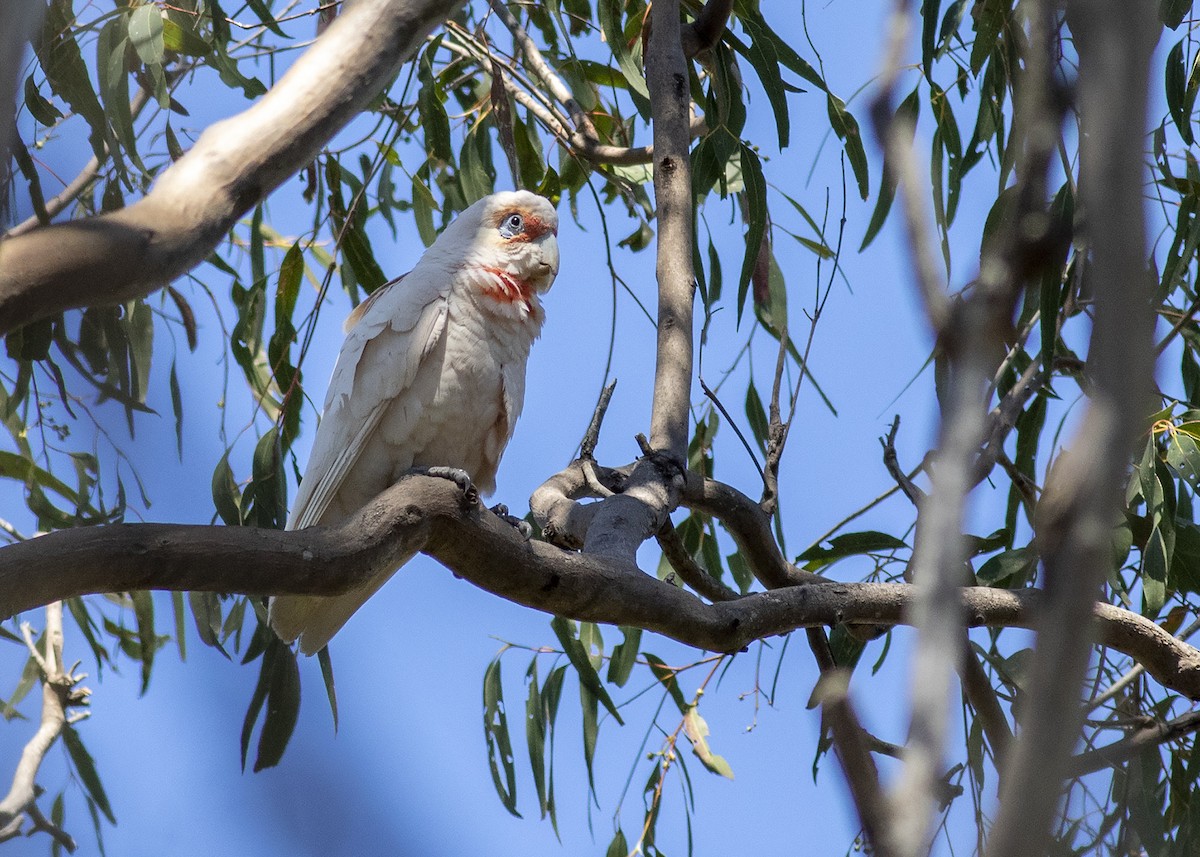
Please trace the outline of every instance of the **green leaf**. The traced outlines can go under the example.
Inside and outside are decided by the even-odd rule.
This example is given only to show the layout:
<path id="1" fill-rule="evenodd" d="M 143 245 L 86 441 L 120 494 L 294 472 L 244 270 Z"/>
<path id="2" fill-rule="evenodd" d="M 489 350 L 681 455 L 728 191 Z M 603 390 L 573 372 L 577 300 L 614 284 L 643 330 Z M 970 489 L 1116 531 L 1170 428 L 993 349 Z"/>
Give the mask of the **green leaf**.
<path id="1" fill-rule="evenodd" d="M 42 96 L 34 82 L 32 74 L 26 77 L 24 88 L 25 106 L 39 123 L 46 126 L 51 126 L 64 116 L 54 104 Z"/>
<path id="2" fill-rule="evenodd" d="M 788 146 L 790 135 L 790 122 L 784 85 L 780 72 L 780 60 L 772 41 L 760 31 L 757 37 L 753 37 L 746 55 L 759 78 L 772 109 L 776 125 L 779 149 L 783 150 Z"/>
<path id="3" fill-rule="evenodd" d="M 202 38 L 189 26 L 183 25 L 168 17 L 162 20 L 162 38 L 165 49 L 181 54 L 197 57 L 206 57 L 213 51 L 212 46 Z"/>
<path id="4" fill-rule="evenodd" d="M 681 714 L 686 714 L 689 708 L 689 704 L 683 695 L 676 678 L 675 671 L 671 669 L 658 657 L 649 653 L 643 653 L 654 676 L 667 691 L 677 706 Z"/>
<path id="5" fill-rule="evenodd" d="M 904 541 L 888 534 L 876 531 L 864 531 L 837 536 L 829 540 L 829 547 L 823 547 L 819 544 L 813 545 L 797 557 L 796 563 L 816 561 L 823 565 L 848 556 L 901 549 L 909 547 Z"/>
<path id="6" fill-rule="evenodd" d="M 147 591 L 141 590 L 130 593 L 131 599 L 133 604 L 141 653 L 141 695 L 146 692 L 150 679 L 154 655 L 156 649 L 158 645 L 158 639 L 155 633 L 153 599 L 151 593 Z"/>
<path id="7" fill-rule="evenodd" d="M 129 38 L 142 62 L 148 65 L 160 65 L 163 60 L 165 48 L 164 39 L 164 22 L 161 11 L 156 5 L 149 3 L 135 7 L 130 14 L 128 25 Z"/>
<path id="8" fill-rule="evenodd" d="M 186 629 L 185 625 L 186 619 L 185 612 L 184 593 L 174 590 L 171 595 L 174 619 L 175 638 L 181 661 L 186 661 Z"/>
<path id="9" fill-rule="evenodd" d="M 760 161 L 756 153 L 744 143 L 739 143 L 739 155 L 745 189 L 747 230 L 745 238 L 745 252 L 739 282 L 737 304 L 737 319 L 740 323 L 750 284 L 767 225 L 767 188 Z"/>
<path id="10" fill-rule="evenodd" d="M 594 762 L 595 752 L 598 741 L 599 722 L 598 711 L 598 699 L 589 686 L 581 682 L 579 688 L 582 722 L 582 732 L 585 766 L 588 778 L 589 793 L 595 798 L 596 792 L 594 780 Z"/>
<path id="11" fill-rule="evenodd" d="M 454 158 L 451 140 L 449 120 L 440 95 L 440 88 L 434 79 L 432 68 L 432 53 L 439 40 L 435 40 L 423 55 L 418 67 L 418 80 L 422 83 L 418 93 L 417 106 L 420 125 L 424 135 L 426 153 L 442 164 L 454 164 Z"/>
<path id="12" fill-rule="evenodd" d="M 1037 554 L 1033 548 L 1025 547 L 1001 552 L 984 563 L 975 575 L 978 584 L 984 586 L 1017 586 L 1024 582 L 1029 572 L 1036 566 Z"/>
<path id="13" fill-rule="evenodd" d="M 922 18 L 922 69 L 928 82 L 933 83 L 932 77 L 937 28 L 940 9 L 940 0 L 923 0 L 920 10 L 920 14 Z"/>
<path id="14" fill-rule="evenodd" d="M 228 658 L 229 656 L 222 646 L 218 637 L 221 624 L 221 609 L 219 597 L 216 593 L 188 592 L 187 596 L 193 615 L 198 635 L 204 644 L 215 648 Z"/>
<path id="15" fill-rule="evenodd" d="M 1171 30 L 1176 30 L 1192 7 L 1192 0 L 1160 0 L 1158 11 L 1160 21 Z"/>
<path id="16" fill-rule="evenodd" d="M 334 677 L 331 659 L 326 645 L 318 653 L 318 659 L 324 685 L 326 690 L 327 698 L 332 716 L 335 734 L 337 732 L 339 719 Z"/>
<path id="17" fill-rule="evenodd" d="M 1190 145 L 1194 142 L 1187 93 L 1187 71 L 1185 65 L 1185 40 L 1175 44 L 1168 53 L 1165 63 L 1165 94 L 1169 112 L 1184 142 Z"/>
<path id="18" fill-rule="evenodd" d="M 526 735 L 532 773 L 538 800 L 541 817 L 545 819 L 548 809 L 545 756 L 548 727 L 545 717 L 546 713 L 541 698 L 537 672 L 537 655 L 532 658 L 526 674 L 528 689 L 525 714 Z"/>
<path id="19" fill-rule="evenodd" d="M 89 126 L 89 139 L 94 153 L 102 164 L 107 158 L 106 143 L 107 120 L 104 109 L 91 84 L 88 67 L 84 61 L 75 38 L 76 17 L 71 0 L 53 0 L 46 9 L 40 34 L 34 40 L 34 48 L 40 64 L 54 93 L 68 103 L 73 112 L 83 117 Z"/>
<path id="20" fill-rule="evenodd" d="M 289 38 L 287 35 L 279 26 L 267 3 L 262 0 L 246 0 L 246 3 L 259 19 L 269 30 L 277 35 L 285 38 Z"/>
<path id="21" fill-rule="evenodd" d="M 1167 581 L 1170 570 L 1171 553 L 1167 543 L 1167 534 L 1164 526 L 1160 524 L 1153 529 L 1143 551 L 1141 571 L 1145 614 L 1152 617 L 1160 612 L 1166 601 Z"/>
<path id="22" fill-rule="evenodd" d="M 99 90 L 110 125 L 125 153 L 138 168 L 144 170 L 136 151 L 137 141 L 130 105 L 129 82 L 129 68 L 127 62 L 127 50 L 130 45 L 124 16 L 118 16 L 104 25 L 96 42 Z M 110 154 L 120 163 L 120 153 L 115 148 Z"/>
<path id="23" fill-rule="evenodd" d="M 227 450 L 215 467 L 212 479 L 212 494 L 215 508 L 218 515 L 227 526 L 238 526 L 242 525 L 241 496 L 228 461 L 229 452 Z"/>
<path id="24" fill-rule="evenodd" d="M 629 852 L 629 848 L 624 834 L 622 830 L 618 828 L 606 851 L 606 857 L 625 857 Z"/>
<path id="25" fill-rule="evenodd" d="M 859 249 L 861 253 L 874 239 L 886 221 L 897 187 L 897 180 L 894 167 L 885 153 L 880 189 L 875 207 Z M 895 121 L 904 123 L 904 127 L 909 128 L 911 134 L 915 134 L 921 101 L 919 87 L 915 87 L 911 93 L 902 101 L 896 111 Z M 912 136 L 906 141 L 911 144 Z"/>
<path id="26" fill-rule="evenodd" d="M 112 824 L 117 824 L 110 805 L 99 777 L 92 757 L 85 747 L 75 728 L 68 724 L 63 727 L 62 736 L 65 747 L 88 796 Z"/>
<path id="27" fill-rule="evenodd" d="M 294 651 L 280 640 L 275 639 L 268 646 L 263 659 L 263 672 L 267 674 L 266 710 L 257 748 L 256 758 L 253 770 L 257 772 L 278 764 L 293 733 L 298 717 L 301 698 L 299 671 Z"/>
<path id="28" fill-rule="evenodd" d="M 754 437 L 761 451 L 765 452 L 769 433 L 769 424 L 765 408 L 752 379 L 747 388 L 745 407 L 747 419 Z"/>
<path id="29" fill-rule="evenodd" d="M 970 57 L 970 67 L 973 74 L 978 75 L 984 63 L 996 48 L 998 39 L 1007 19 L 1011 5 L 1009 0 L 983 0 L 976 4 L 973 14 L 976 34 Z"/>
<path id="30" fill-rule="evenodd" d="M 182 395 L 176 369 L 176 361 L 172 360 L 169 376 L 169 386 L 173 412 L 175 419 L 175 431 L 177 443 L 177 452 L 178 458 L 182 463 L 183 435 L 183 414 Z"/>
<path id="31" fill-rule="evenodd" d="M 649 91 L 642 70 L 641 64 L 631 51 L 631 46 L 620 24 L 621 11 L 624 4 L 621 0 L 598 0 L 597 9 L 599 25 L 617 66 L 626 80 L 632 97 L 643 115 L 647 114 L 649 103 Z M 632 44 L 640 44 L 639 39 Z"/>
<path id="32" fill-rule="evenodd" d="M 579 677 L 581 686 L 586 686 L 591 693 L 600 701 L 619 724 L 625 725 L 608 693 L 604 688 L 596 671 L 588 657 L 588 653 L 575 634 L 569 621 L 560 617 L 556 617 L 551 621 L 551 626 Z"/>
<path id="33" fill-rule="evenodd" d="M 869 195 L 869 167 L 858 124 L 841 99 L 831 93 L 827 93 L 827 111 L 831 127 L 843 144 L 857 182 L 860 197 L 865 201 Z"/>
<path id="34" fill-rule="evenodd" d="M 263 663 L 260 667 L 260 671 L 243 723 L 240 739 L 240 748 L 241 766 L 244 773 L 251 738 L 254 726 L 265 702 L 269 685 L 270 673 L 266 661 L 275 654 L 269 648 L 264 654 Z"/>
<path id="35" fill-rule="evenodd" d="M 514 816 L 521 817 L 516 808 L 516 779 L 514 761 L 503 698 L 500 661 L 499 656 L 491 661 L 485 672 L 483 686 L 484 729 L 490 770 L 497 793 L 506 809 Z M 501 778 L 500 768 L 505 772 Z"/>
<path id="36" fill-rule="evenodd" d="M 273 427 L 258 440 L 252 460 L 253 513 L 257 526 L 272 529 L 285 529 L 287 519 L 286 474 L 283 465 L 279 434 L 277 427 Z"/>
<path id="37" fill-rule="evenodd" d="M 620 630 L 624 636 L 623 642 L 617 645 L 613 650 L 609 664 L 609 668 L 606 681 L 619 687 L 623 687 L 627 681 L 636 662 L 639 651 L 642 628 L 621 626 Z"/>

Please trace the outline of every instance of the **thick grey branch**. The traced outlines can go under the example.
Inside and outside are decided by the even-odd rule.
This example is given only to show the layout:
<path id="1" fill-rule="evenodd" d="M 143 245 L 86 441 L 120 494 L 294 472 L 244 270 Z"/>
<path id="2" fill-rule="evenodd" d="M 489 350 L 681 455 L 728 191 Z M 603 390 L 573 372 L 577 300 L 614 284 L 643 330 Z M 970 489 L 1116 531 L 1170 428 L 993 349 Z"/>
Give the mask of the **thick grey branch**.
<path id="1" fill-rule="evenodd" d="M 1057 806 L 1060 788 L 1081 721 L 1080 690 L 1091 647 L 1089 613 L 1112 562 L 1108 528 L 1121 506 L 1120 490 L 1140 415 L 1148 412 L 1153 356 L 1151 298 L 1153 293 L 1145 267 L 1143 130 L 1146 122 L 1149 59 L 1160 29 L 1154 5 L 1146 0 L 1112 3 L 1099 0 L 1072 0 L 1067 4 L 1069 24 L 1079 51 L 1079 109 L 1082 116 L 1080 198 L 1087 213 L 1090 264 L 1087 270 L 1097 307 L 1088 358 L 1095 389 L 1081 431 L 1048 480 L 1035 523 L 1042 549 L 1048 598 L 1047 611 L 1038 626 L 1038 638 L 1020 739 L 1016 742 L 1003 783 L 1000 808 L 987 851 L 988 857 L 1014 857 L 1043 852 Z M 1050 55 L 1050 9 L 1033 6 L 1030 44 Z"/>
<path id="2" fill-rule="evenodd" d="M 0 6 L 0 99 L 0 163 L 8 164 L 10 138 L 14 131 L 14 96 L 24 56 L 24 46 L 28 37 L 41 19 L 45 5 L 37 0 L 6 0 Z M 0 179 L 0 200 L 8 194 L 4 181 Z"/>
<path id="3" fill-rule="evenodd" d="M 338 526 L 289 531 L 168 524 L 128 524 L 61 531 L 0 549 L 0 618 L 74 595 L 142 589 L 236 592 L 250 595 L 346 593 L 413 550 L 423 550 L 463 579 L 515 603 L 579 620 L 642 627 L 704 650 L 734 653 L 755 640 L 805 628 L 843 623 L 905 625 L 913 602 L 913 588 L 907 584 L 845 583 L 787 587 L 710 605 L 622 560 L 566 551 L 543 542 L 525 542 L 517 531 L 480 506 L 463 507 L 460 489 L 446 480 L 412 475 L 389 489 L 351 519 Z M 1092 607 L 1102 643 L 1133 657 L 1162 685 L 1194 699 L 1200 699 L 1200 653 L 1146 618 L 1107 604 Z M 961 589 L 963 611 L 968 625 L 1032 627 L 1046 598 L 1040 590 Z"/>
<path id="4" fill-rule="evenodd" d="M 240 216 L 318 154 L 322 146 L 376 96 L 431 30 L 462 5 L 462 0 L 359 0 L 340 16 L 267 95 L 243 113 L 211 126 L 188 153 L 164 173 L 146 197 L 126 208 L 106 215 L 44 227 L 0 243 L 0 333 L 71 307 L 125 301 L 166 284 L 203 260 Z"/>
<path id="5" fill-rule="evenodd" d="M 733 0 L 708 0 L 693 21 L 682 28 L 682 45 L 685 55 L 690 58 L 715 46 L 720 40 L 725 30 L 733 5 Z"/>
<path id="6" fill-rule="evenodd" d="M 651 7 L 651 32 L 646 55 L 646 70 L 653 117 L 654 185 L 658 226 L 656 271 L 659 290 L 657 358 L 649 445 L 681 463 L 685 461 L 689 434 L 690 396 L 693 362 L 693 307 L 695 282 L 692 267 L 692 228 L 693 206 L 690 175 L 690 105 L 689 72 L 681 44 L 679 0 L 662 0 Z"/>

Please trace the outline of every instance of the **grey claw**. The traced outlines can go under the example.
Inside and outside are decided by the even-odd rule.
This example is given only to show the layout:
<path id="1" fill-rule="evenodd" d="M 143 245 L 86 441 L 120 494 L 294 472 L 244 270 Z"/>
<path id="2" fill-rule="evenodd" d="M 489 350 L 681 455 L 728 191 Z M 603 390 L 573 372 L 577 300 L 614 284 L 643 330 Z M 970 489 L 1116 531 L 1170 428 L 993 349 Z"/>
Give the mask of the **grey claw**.
<path id="1" fill-rule="evenodd" d="M 432 466 L 425 468 L 419 468 L 418 471 L 432 477 L 446 479 L 455 483 L 464 493 L 464 501 L 471 506 L 478 502 L 479 497 L 477 488 L 473 484 L 470 476 L 464 469 L 442 466 Z"/>
<path id="2" fill-rule="evenodd" d="M 529 541 L 533 535 L 533 528 L 528 522 L 521 518 L 511 515 L 508 508 L 505 504 L 501 503 L 492 507 L 490 511 L 499 517 L 507 523 L 517 529 L 525 541 Z"/>

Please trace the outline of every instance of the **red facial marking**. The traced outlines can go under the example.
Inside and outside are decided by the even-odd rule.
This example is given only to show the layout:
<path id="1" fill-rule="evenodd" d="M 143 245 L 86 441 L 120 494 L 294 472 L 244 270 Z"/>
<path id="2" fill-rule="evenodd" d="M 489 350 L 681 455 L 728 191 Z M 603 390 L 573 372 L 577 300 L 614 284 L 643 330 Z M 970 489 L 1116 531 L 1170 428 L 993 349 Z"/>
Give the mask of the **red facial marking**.
<path id="1" fill-rule="evenodd" d="M 494 267 L 483 267 L 484 271 L 491 275 L 482 289 L 482 293 L 498 302 L 513 304 L 522 302 L 528 312 L 534 313 L 533 295 L 534 291 L 531 285 L 526 281 L 520 280 L 508 272 Z"/>
<path id="2" fill-rule="evenodd" d="M 528 242 L 536 240 L 549 232 L 557 234 L 557 228 L 549 226 L 546 221 L 531 213 L 524 213 L 524 231 L 508 239 L 512 242 Z"/>

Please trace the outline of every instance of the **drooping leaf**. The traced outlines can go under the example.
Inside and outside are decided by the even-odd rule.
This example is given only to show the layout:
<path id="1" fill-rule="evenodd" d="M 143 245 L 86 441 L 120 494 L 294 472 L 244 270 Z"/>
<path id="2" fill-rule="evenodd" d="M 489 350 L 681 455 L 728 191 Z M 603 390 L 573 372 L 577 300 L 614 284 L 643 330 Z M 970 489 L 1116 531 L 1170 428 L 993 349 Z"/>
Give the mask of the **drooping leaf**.
<path id="1" fill-rule="evenodd" d="M 551 626 L 571 663 L 577 671 L 581 685 L 586 687 L 619 723 L 623 725 L 623 721 L 608 693 L 603 686 L 597 673 L 588 657 L 587 652 L 566 619 L 556 617 L 551 621 Z"/>
<path id="2" fill-rule="evenodd" d="M 74 726 L 68 724 L 62 728 L 62 739 L 72 763 L 88 796 L 111 823 L 117 824 L 112 809 L 96 769 L 94 760 L 87 750 Z"/>
<path id="3" fill-rule="evenodd" d="M 253 771 L 257 772 L 278 764 L 293 733 L 298 718 L 301 696 L 299 672 L 295 653 L 280 640 L 274 638 L 268 646 L 262 662 L 267 684 L 265 710 Z"/>
<path id="4" fill-rule="evenodd" d="M 514 816 L 521 817 L 516 807 L 516 774 L 506 711 L 504 705 L 500 661 L 499 656 L 491 661 L 484 675 L 483 690 L 483 714 L 484 730 L 488 753 L 489 766 L 497 793 L 506 809 Z"/>

